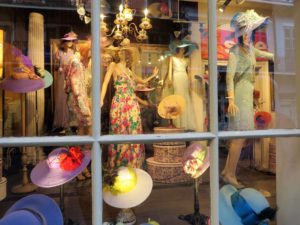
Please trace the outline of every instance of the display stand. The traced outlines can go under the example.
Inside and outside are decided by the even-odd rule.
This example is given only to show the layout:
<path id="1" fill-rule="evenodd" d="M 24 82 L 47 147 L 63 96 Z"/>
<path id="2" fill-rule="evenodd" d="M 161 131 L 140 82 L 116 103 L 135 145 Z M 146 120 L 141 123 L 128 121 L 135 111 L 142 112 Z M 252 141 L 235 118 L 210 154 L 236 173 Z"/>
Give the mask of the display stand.
<path id="1" fill-rule="evenodd" d="M 178 218 L 181 220 L 187 221 L 189 224 L 194 225 L 208 225 L 209 217 L 204 215 L 200 214 L 199 193 L 198 186 L 199 188 L 199 178 L 195 178 L 197 179 L 194 179 L 194 213 L 192 214 L 184 215 L 180 215 Z"/>
<path id="2" fill-rule="evenodd" d="M 64 221 L 64 225 L 78 225 L 80 224 L 74 221 L 69 218 L 66 217 L 64 207 L 65 209 L 64 199 L 65 195 L 64 197 L 64 185 L 61 185 L 60 188 L 60 194 L 59 205 L 63 215 Z"/>
<path id="3" fill-rule="evenodd" d="M 37 188 L 37 186 L 29 182 L 28 176 L 27 161 L 28 163 L 27 151 L 25 147 L 23 147 L 22 150 L 22 158 L 21 156 L 22 164 L 22 184 L 17 185 L 12 188 L 11 191 L 13 193 L 18 194 L 29 193 L 35 191 Z M 26 133 L 25 128 L 25 94 L 21 94 L 21 103 L 22 123 L 22 134 L 24 137 Z"/>

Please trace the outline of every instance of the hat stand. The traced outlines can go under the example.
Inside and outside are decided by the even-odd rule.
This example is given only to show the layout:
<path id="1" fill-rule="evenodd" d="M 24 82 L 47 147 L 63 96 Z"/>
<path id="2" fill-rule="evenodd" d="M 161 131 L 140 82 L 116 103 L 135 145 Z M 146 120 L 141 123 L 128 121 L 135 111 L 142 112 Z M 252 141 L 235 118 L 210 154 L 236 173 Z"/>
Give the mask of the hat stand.
<path id="1" fill-rule="evenodd" d="M 194 225 L 208 225 L 209 217 L 200 213 L 199 194 L 199 178 L 195 178 L 197 179 L 194 179 L 194 213 L 192 214 L 184 215 L 180 215 L 178 218 L 181 220 L 187 221 L 189 224 Z"/>
<path id="2" fill-rule="evenodd" d="M 61 185 L 60 186 L 60 192 L 59 205 L 62 212 L 62 213 L 64 220 L 64 225 L 79 225 L 79 223 L 74 221 L 71 219 L 66 217 L 64 208 L 65 210 L 64 196 L 65 198 L 64 193 L 64 184 L 63 184 Z"/>
<path id="3" fill-rule="evenodd" d="M 136 217 L 132 209 L 130 208 L 124 208 L 118 213 L 116 222 L 118 223 L 119 222 L 123 223 L 125 225 L 134 225 L 136 222 Z"/>

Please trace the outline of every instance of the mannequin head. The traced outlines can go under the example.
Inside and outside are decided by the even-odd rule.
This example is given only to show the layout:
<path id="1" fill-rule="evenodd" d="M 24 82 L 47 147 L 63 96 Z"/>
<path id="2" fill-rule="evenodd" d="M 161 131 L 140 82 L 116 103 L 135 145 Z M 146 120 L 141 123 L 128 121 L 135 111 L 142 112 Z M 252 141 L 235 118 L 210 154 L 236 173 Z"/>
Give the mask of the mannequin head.
<path id="1" fill-rule="evenodd" d="M 130 50 L 126 49 L 122 49 L 118 51 L 116 55 L 116 60 L 114 60 L 118 63 L 125 63 L 126 65 L 126 67 L 130 68 L 132 64 L 133 59 L 132 54 L 132 52 Z"/>
<path id="2" fill-rule="evenodd" d="M 176 48 L 176 55 L 179 56 L 184 56 L 186 54 L 187 50 L 187 48 L 183 48 L 185 47 L 181 48 Z"/>
<path id="3" fill-rule="evenodd" d="M 61 43 L 61 50 L 65 51 L 65 52 L 69 50 L 70 49 L 75 51 L 76 49 L 76 43 L 77 42 L 73 41 L 62 40 Z"/>

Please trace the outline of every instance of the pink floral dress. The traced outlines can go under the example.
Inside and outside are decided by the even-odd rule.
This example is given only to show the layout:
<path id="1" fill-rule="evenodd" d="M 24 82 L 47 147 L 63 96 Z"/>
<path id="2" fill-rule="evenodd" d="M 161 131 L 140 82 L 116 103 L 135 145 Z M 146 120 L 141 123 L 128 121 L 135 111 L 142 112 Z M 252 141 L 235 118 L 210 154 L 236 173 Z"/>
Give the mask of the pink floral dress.
<path id="1" fill-rule="evenodd" d="M 133 134 L 142 134 L 142 128 L 140 112 L 140 108 L 134 90 L 135 84 L 131 78 L 125 73 L 122 74 L 118 75 L 117 74 L 117 78 L 114 82 L 115 94 L 112 100 L 111 108 L 110 113 L 110 134 L 128 135 Z M 136 168 L 141 168 L 144 162 L 145 154 L 144 145 L 140 144 L 111 144 L 109 147 L 109 160 L 108 160 L 110 168 L 117 168 L 121 166 L 130 166 Z"/>
<path id="2" fill-rule="evenodd" d="M 81 61 L 75 55 L 70 61 L 66 69 L 67 70 L 65 78 L 65 91 L 68 95 L 68 101 L 67 99 L 69 109 L 76 117 L 77 122 L 79 126 L 83 127 L 91 125 L 91 106 L 90 101 L 88 97 L 85 81 L 84 74 L 85 76 L 84 67 Z"/>

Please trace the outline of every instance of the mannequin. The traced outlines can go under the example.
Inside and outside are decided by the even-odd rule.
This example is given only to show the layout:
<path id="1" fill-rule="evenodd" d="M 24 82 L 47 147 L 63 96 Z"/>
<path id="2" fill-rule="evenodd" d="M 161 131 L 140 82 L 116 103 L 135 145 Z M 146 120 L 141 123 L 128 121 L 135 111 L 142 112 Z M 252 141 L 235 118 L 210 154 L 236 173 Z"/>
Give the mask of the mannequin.
<path id="1" fill-rule="evenodd" d="M 272 61 L 274 57 L 272 53 L 264 52 L 254 48 L 253 44 L 254 34 L 261 24 L 265 23 L 267 19 L 264 20 L 253 11 L 251 10 L 238 14 L 233 18 L 242 23 L 244 17 L 247 18 L 247 13 L 252 15 L 251 20 L 246 21 L 247 32 L 242 32 L 238 37 L 238 43 L 230 49 L 226 78 L 228 100 L 229 130 L 252 130 L 255 128 L 254 124 L 253 93 L 254 89 L 255 73 L 256 58 L 265 58 Z M 237 181 L 236 174 L 236 169 L 240 154 L 242 149 L 246 143 L 246 139 L 235 139 L 230 142 L 229 151 L 225 167 L 221 173 L 221 177 L 225 183 L 229 183 L 237 188 L 242 188 L 245 186 Z M 255 18 L 260 22 L 260 24 L 256 23 Z M 242 18 L 238 18 L 239 15 Z M 237 27 L 239 24 L 235 24 Z"/>
<path id="2" fill-rule="evenodd" d="M 185 98 L 186 102 L 186 109 L 180 117 L 174 121 L 176 127 L 184 128 L 187 130 L 201 130 L 201 125 L 196 124 L 195 111 L 193 106 L 192 95 L 193 88 L 192 83 L 191 74 L 189 70 L 189 65 L 190 63 L 189 58 L 185 57 L 189 55 L 188 52 L 191 53 L 188 48 L 193 45 L 190 42 L 186 44 L 178 43 L 173 54 L 170 58 L 168 74 L 168 86 L 173 86 L 174 90 L 174 94 L 179 95 Z"/>
<path id="3" fill-rule="evenodd" d="M 117 54 L 116 60 L 110 64 L 105 75 L 101 93 L 101 108 L 103 104 L 109 82 L 112 76 L 114 82 L 115 94 L 112 101 L 110 112 L 110 134 L 142 134 L 142 128 L 140 112 L 139 100 L 135 93 L 135 83 L 147 84 L 150 80 L 156 76 L 158 72 L 157 67 L 153 71 L 153 75 L 145 79 L 138 78 L 131 70 L 130 67 L 132 63 L 132 50 L 129 48 L 125 48 L 118 51 Z M 144 161 L 144 144 L 112 144 L 109 146 L 108 161 L 108 167 L 111 169 L 117 168 L 121 166 L 129 166 L 141 169 Z"/>
<path id="4" fill-rule="evenodd" d="M 57 73 L 54 98 L 55 98 L 54 115 L 53 127 L 56 128 L 65 128 L 63 129 L 69 128 L 69 111 L 67 105 L 67 95 L 64 90 L 64 84 L 66 69 L 66 67 L 69 61 L 74 55 L 76 51 L 77 35 L 73 32 L 65 34 L 61 40 L 60 47 L 55 52 L 55 60 L 58 65 L 58 69 Z"/>

